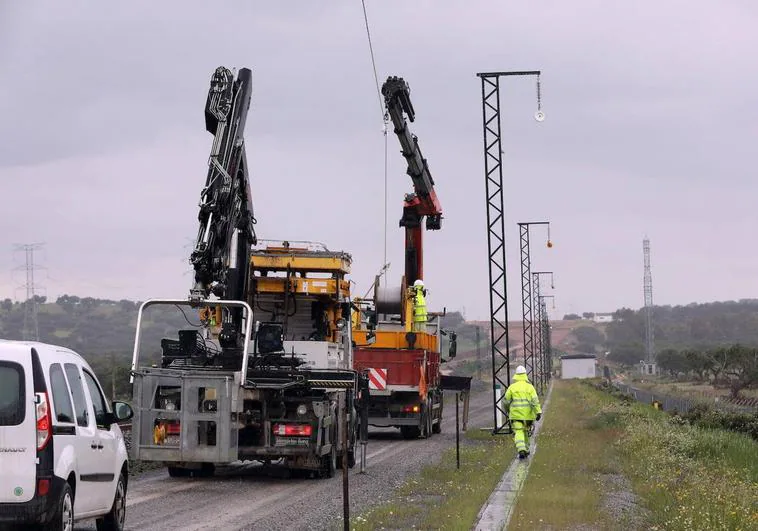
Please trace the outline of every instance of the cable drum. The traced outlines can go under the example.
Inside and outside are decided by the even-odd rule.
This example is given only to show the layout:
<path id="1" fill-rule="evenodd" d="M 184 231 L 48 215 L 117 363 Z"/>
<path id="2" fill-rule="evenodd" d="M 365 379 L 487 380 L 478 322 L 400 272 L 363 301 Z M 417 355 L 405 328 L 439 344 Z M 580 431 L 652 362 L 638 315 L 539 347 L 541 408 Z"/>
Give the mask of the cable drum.
<path id="1" fill-rule="evenodd" d="M 401 286 L 395 286 L 377 285 L 375 289 L 375 302 L 377 313 L 387 315 L 398 315 L 402 313 L 402 290 Z"/>

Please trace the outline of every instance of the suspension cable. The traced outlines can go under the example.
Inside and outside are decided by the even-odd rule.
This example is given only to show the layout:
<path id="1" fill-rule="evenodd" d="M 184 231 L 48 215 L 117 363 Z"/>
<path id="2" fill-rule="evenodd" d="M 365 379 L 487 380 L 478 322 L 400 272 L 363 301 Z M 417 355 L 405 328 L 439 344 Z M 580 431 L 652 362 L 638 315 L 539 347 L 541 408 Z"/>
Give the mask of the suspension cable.
<path id="1" fill-rule="evenodd" d="M 365 2 L 365 0 L 361 0 L 368 43 L 379 106 L 383 124 L 382 131 L 384 138 L 384 224 L 383 233 L 384 245 L 383 266 L 386 267 L 387 263 L 388 203 L 388 152 L 387 127 L 388 117 L 384 110 L 383 102 L 379 82 L 374 51 L 370 33 L 370 29 Z"/>

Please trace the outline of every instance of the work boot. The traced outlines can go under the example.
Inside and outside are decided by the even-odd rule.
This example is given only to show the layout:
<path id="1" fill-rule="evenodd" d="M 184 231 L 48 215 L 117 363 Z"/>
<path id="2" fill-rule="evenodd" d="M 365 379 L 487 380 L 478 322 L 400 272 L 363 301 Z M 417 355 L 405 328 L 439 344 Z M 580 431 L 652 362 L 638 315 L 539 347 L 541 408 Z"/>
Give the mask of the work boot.
<path id="1" fill-rule="evenodd" d="M 518 453 L 519 460 L 520 459 L 524 459 L 526 458 L 528 454 L 526 451 L 522 450 L 521 449 Z"/>

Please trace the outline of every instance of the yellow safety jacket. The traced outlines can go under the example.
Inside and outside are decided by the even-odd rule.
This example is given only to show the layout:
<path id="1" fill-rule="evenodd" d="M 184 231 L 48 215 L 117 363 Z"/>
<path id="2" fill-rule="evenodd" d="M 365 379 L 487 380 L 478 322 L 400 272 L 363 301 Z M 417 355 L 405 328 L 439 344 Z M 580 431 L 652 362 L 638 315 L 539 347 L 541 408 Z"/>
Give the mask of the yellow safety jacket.
<path id="1" fill-rule="evenodd" d="M 427 320 L 427 312 L 426 307 L 425 298 L 423 294 L 423 287 L 418 286 L 413 288 L 415 292 L 414 298 L 413 317 L 413 321 L 416 323 L 425 323 Z"/>
<path id="2" fill-rule="evenodd" d="M 504 406 L 509 408 L 509 420 L 535 420 L 537 414 L 541 414 L 541 408 L 536 390 L 529 381 L 526 374 L 515 374 L 513 377 L 513 382 L 508 388 L 504 396 L 503 401 Z"/>

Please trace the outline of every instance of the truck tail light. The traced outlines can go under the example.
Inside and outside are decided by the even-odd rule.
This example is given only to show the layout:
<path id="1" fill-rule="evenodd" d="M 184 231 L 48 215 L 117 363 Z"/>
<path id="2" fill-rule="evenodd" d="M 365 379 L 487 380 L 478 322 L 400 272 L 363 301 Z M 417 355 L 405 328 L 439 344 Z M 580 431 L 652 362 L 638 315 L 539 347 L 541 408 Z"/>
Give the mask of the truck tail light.
<path id="1" fill-rule="evenodd" d="M 35 392 L 36 400 L 36 417 L 37 439 L 37 451 L 42 451 L 50 440 L 51 436 L 51 424 L 49 404 L 47 392 Z"/>
<path id="2" fill-rule="evenodd" d="M 273 427 L 274 434 L 280 436 L 311 436 L 312 432 L 312 426 L 309 424 L 275 424 Z"/>
<path id="3" fill-rule="evenodd" d="M 402 410 L 403 413 L 416 413 L 420 412 L 420 407 L 417 403 L 416 405 L 412 405 L 404 406 Z"/>

